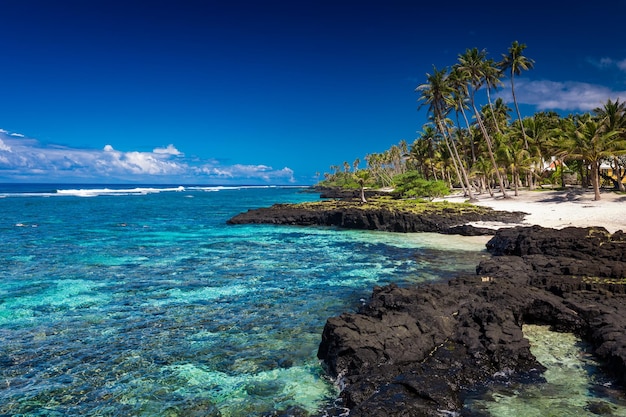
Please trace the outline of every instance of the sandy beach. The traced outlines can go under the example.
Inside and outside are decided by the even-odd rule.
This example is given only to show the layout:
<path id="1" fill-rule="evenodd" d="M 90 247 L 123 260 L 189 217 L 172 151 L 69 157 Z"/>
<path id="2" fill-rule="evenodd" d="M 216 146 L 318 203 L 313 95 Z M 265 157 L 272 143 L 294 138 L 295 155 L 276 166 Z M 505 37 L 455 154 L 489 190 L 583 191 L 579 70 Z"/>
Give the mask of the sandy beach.
<path id="1" fill-rule="evenodd" d="M 513 190 L 509 194 L 509 198 L 505 199 L 497 192 L 493 198 L 486 193 L 474 196 L 479 200 L 474 204 L 490 207 L 496 210 L 511 211 L 518 211 L 528 213 L 521 225 L 527 226 L 534 225 L 559 229 L 571 226 L 579 227 L 598 226 L 604 227 L 611 233 L 621 230 L 626 231 L 626 195 L 608 191 L 601 192 L 601 200 L 593 201 L 594 194 L 592 190 L 571 189 L 555 191 L 551 190 L 520 190 L 518 196 L 514 196 Z M 468 199 L 461 194 L 454 194 L 438 200 L 439 201 L 462 202 Z M 511 225 L 480 223 L 471 223 L 476 226 L 496 228 L 516 226 Z"/>

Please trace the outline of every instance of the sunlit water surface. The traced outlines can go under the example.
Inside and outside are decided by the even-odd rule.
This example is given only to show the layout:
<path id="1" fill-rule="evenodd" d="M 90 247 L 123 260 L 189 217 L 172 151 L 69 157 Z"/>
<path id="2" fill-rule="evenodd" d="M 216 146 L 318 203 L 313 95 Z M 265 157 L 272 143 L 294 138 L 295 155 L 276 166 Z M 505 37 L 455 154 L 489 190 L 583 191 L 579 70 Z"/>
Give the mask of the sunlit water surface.
<path id="1" fill-rule="evenodd" d="M 290 408 L 316 413 L 337 396 L 336 388 L 324 376 L 316 356 L 325 319 L 345 311 L 354 311 L 370 294 L 373 286 L 397 281 L 400 285 L 443 279 L 461 271 L 472 273 L 483 253 L 485 238 L 461 238 L 452 236 L 393 234 L 308 227 L 227 225 L 225 220 L 242 211 L 275 203 L 319 200 L 319 194 L 304 193 L 298 188 L 265 188 L 149 187 L 121 190 L 87 187 L 65 187 L 59 194 L 54 186 L 28 187 L 6 186 L 0 190 L 0 232 L 2 236 L 0 288 L 0 415 L 49 416 L 186 416 L 195 415 L 258 416 Z"/>
<path id="2" fill-rule="evenodd" d="M 320 195 L 287 188 L 30 186 L 0 185 L 0 231 L 2 238 L 0 288 L 0 416 L 262 416 L 288 409 L 319 413 L 335 399 L 338 391 L 324 375 L 316 355 L 326 318 L 358 308 L 369 297 L 373 286 L 396 282 L 403 285 L 446 279 L 460 272 L 473 273 L 484 252 L 485 239 L 431 234 L 397 234 L 310 227 L 249 225 L 229 226 L 225 221 L 239 212 L 276 203 L 318 200 Z M 523 407 L 523 401 L 506 401 L 498 399 L 482 409 Z"/>

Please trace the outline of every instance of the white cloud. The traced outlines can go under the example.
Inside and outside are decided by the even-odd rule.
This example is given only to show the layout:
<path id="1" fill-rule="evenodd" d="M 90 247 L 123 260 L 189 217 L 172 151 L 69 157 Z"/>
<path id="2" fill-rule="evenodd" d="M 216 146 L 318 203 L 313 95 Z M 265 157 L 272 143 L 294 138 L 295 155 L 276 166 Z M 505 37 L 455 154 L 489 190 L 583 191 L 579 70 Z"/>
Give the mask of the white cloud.
<path id="1" fill-rule="evenodd" d="M 0 141 L 0 151 L 11 152 L 11 147 L 5 144 L 3 140 L 1 138 Z"/>
<path id="2" fill-rule="evenodd" d="M 615 62 L 612 58 L 608 57 L 603 57 L 599 59 L 598 59 L 594 57 L 586 57 L 586 61 L 592 66 L 602 70 L 614 67 L 615 63 Z"/>
<path id="3" fill-rule="evenodd" d="M 608 99 L 626 101 L 626 91 L 614 91 L 607 87 L 593 84 L 578 82 L 558 82 L 546 80 L 534 81 L 521 78 L 515 81 L 515 92 L 518 103 L 532 105 L 539 110 L 555 110 L 588 112 L 606 103 Z M 512 96 L 510 90 L 504 89 L 499 91 L 497 95 L 507 102 L 512 103 Z"/>
<path id="4" fill-rule="evenodd" d="M 237 178 L 250 179 L 259 178 L 267 182 L 271 182 L 276 181 L 294 183 L 295 181 L 293 170 L 287 167 L 280 170 L 275 170 L 271 167 L 264 165 L 249 165 L 237 164 L 230 166 L 213 166 L 212 164 L 208 164 L 201 167 L 201 172 L 210 177 L 218 179 L 221 178 L 229 178 L 227 179 Z"/>
<path id="5" fill-rule="evenodd" d="M 101 149 L 83 149 L 54 145 L 44 145 L 34 139 L 11 135 L 4 131 L 0 131 L 0 180 L 41 181 L 87 181 L 110 182 L 125 181 L 165 183 L 170 182 L 205 183 L 219 184 L 221 180 L 230 183 L 267 183 L 278 184 L 295 182 L 294 173 L 290 168 L 276 170 L 266 165 L 223 165 L 213 159 L 198 160 L 197 158 L 186 158 L 172 143 L 166 147 L 156 147 L 152 152 L 120 151 L 107 144 Z"/>
<path id="6" fill-rule="evenodd" d="M 169 144 L 166 148 L 154 148 L 153 153 L 157 154 L 174 155 L 178 156 L 179 155 L 183 155 L 173 144 Z"/>
<path id="7" fill-rule="evenodd" d="M 626 71 L 626 59 L 618 60 L 608 57 L 603 57 L 598 60 L 598 59 L 591 57 L 587 57 L 586 60 L 589 64 L 601 70 L 608 70 L 616 68 L 622 71 Z"/>

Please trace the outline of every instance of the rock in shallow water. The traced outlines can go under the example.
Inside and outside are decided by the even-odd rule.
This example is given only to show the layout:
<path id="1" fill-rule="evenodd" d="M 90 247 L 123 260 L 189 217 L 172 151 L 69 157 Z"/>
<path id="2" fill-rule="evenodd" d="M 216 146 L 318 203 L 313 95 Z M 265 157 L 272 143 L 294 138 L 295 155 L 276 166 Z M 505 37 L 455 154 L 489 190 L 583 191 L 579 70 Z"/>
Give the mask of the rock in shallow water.
<path id="1" fill-rule="evenodd" d="M 447 283 L 428 284 L 410 288 L 400 288 L 394 285 L 375 288 L 369 302 L 358 313 L 329 318 L 324 329 L 318 353 L 328 372 L 343 385 L 341 396 L 352 416 L 440 416 L 443 410 L 456 413 L 461 409 L 463 394 L 496 378 L 524 378 L 545 368 L 531 354 L 529 344 L 522 332 L 522 323 L 550 324 L 555 330 L 572 332 L 592 343 L 598 356 L 607 361 L 616 377 L 626 384 L 626 299 L 623 288 L 626 268 L 625 235 L 621 232 L 611 235 L 601 228 L 571 228 L 560 230 L 532 227 L 528 228 L 500 229 L 486 247 L 497 256 L 478 265 L 476 276 L 458 277 Z"/>
<path id="2" fill-rule="evenodd" d="M 285 204 L 277 204 L 270 207 L 251 210 L 237 215 L 228 220 L 227 224 L 277 224 L 311 226 L 333 226 L 350 229 L 375 230 L 394 232 L 431 232 L 472 236 L 494 234 L 496 230 L 468 225 L 468 223 L 481 221 L 485 222 L 518 223 L 524 218 L 525 213 L 517 212 L 496 211 L 485 207 L 431 203 L 408 202 L 398 203 L 381 202 L 363 205 L 352 202 L 325 201 L 317 203 Z"/>

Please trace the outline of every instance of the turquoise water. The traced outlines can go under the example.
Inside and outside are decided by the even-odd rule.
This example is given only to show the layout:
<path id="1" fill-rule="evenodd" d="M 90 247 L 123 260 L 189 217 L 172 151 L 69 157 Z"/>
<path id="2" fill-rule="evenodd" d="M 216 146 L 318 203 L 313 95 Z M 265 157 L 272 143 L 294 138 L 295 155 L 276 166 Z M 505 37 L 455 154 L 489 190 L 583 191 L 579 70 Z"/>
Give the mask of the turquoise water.
<path id="1" fill-rule="evenodd" d="M 473 412 L 472 416 L 509 417 L 583 417 L 606 416 L 626 416 L 626 401 L 622 388 L 616 385 L 601 372 L 601 365 L 590 353 L 590 347 L 579 338 L 569 333 L 559 333 L 550 331 L 548 326 L 532 325 L 525 325 L 522 330 L 531 343 L 531 351 L 535 356 L 547 369 L 543 375 L 545 381 L 538 384 L 526 384 L 512 383 L 495 387 L 479 398 L 468 401 L 467 408 Z"/>
<path id="2" fill-rule="evenodd" d="M 336 388 L 325 378 L 315 354 L 326 318 L 355 309 L 370 295 L 373 286 L 396 282 L 403 285 L 448 278 L 460 271 L 471 273 L 484 254 L 485 239 L 429 234 L 397 234 L 286 226 L 228 226 L 225 220 L 242 211 L 279 202 L 319 200 L 319 195 L 294 188 L 126 187 L 0 185 L 0 265 L 0 415 L 43 416 L 260 416 L 291 408 L 317 414 L 337 396 Z"/>

